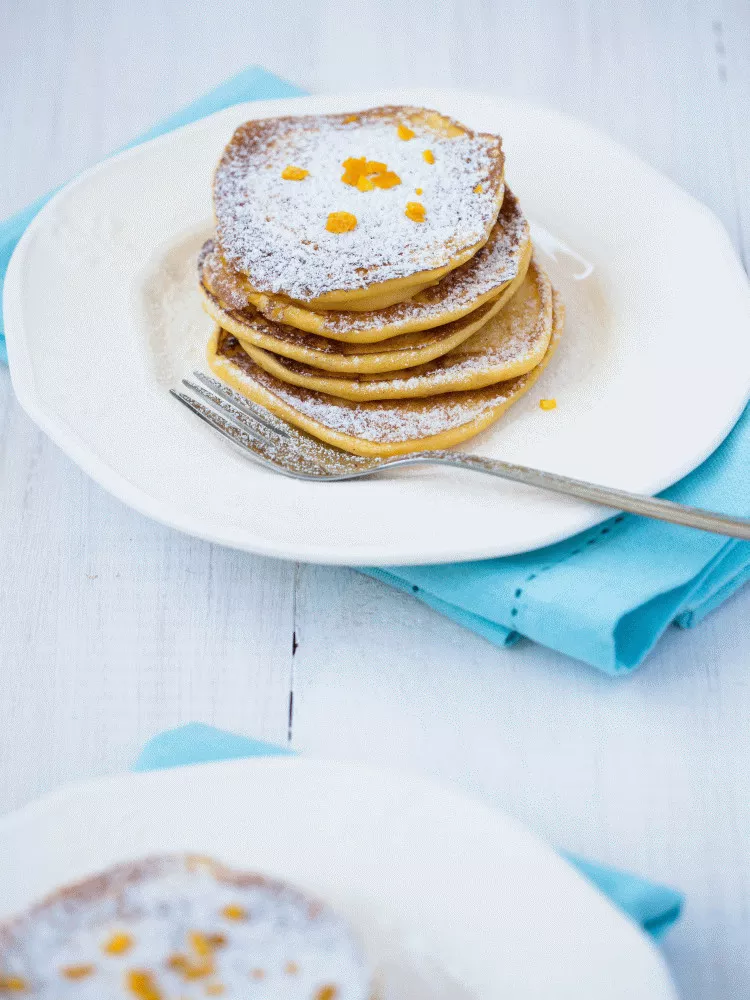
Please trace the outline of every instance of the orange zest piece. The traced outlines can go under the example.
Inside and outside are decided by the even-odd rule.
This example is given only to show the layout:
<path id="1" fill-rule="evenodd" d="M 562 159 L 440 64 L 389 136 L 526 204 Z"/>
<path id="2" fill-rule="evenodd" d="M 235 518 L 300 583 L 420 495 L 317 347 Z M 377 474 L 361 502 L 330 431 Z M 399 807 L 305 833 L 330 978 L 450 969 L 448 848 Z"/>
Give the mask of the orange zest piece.
<path id="1" fill-rule="evenodd" d="M 421 188 L 415 188 L 415 193 L 418 195 L 422 195 L 423 193 L 423 189 Z"/>
<path id="2" fill-rule="evenodd" d="M 343 119 L 343 124 L 348 124 L 354 122 L 358 120 L 358 114 L 350 114 Z"/>
<path id="3" fill-rule="evenodd" d="M 309 171 L 294 165 L 287 165 L 283 170 L 281 176 L 283 180 L 301 181 L 309 175 Z"/>
<path id="4" fill-rule="evenodd" d="M 556 399 L 553 398 L 549 399 L 541 399 L 539 404 L 541 409 L 547 411 L 555 409 L 557 405 Z"/>
<path id="5" fill-rule="evenodd" d="M 192 980 L 205 978 L 215 973 L 214 959 L 208 958 L 203 961 L 204 962 L 193 964 L 185 974 L 185 979 Z"/>
<path id="6" fill-rule="evenodd" d="M 95 967 L 91 964 L 65 966 L 60 970 L 63 977 L 67 979 L 75 981 L 84 979 L 93 974 Z"/>
<path id="7" fill-rule="evenodd" d="M 25 992 L 27 989 L 27 983 L 21 976 L 8 976 L 0 975 L 0 992 Z"/>
<path id="8" fill-rule="evenodd" d="M 293 961 L 289 961 L 286 963 L 285 970 L 286 974 L 291 975 L 296 975 L 299 971 L 299 967 L 297 963 Z"/>
<path id="9" fill-rule="evenodd" d="M 158 987 L 154 976 L 149 972 L 141 970 L 130 970 L 126 975 L 126 985 L 132 994 L 140 1000 L 162 1000 L 162 994 Z"/>
<path id="10" fill-rule="evenodd" d="M 119 932 L 112 935 L 104 945 L 102 950 L 107 954 L 112 955 L 118 955 L 123 954 L 129 950 L 133 944 L 133 938 L 128 934 L 123 932 Z"/>
<path id="11" fill-rule="evenodd" d="M 475 194 L 481 194 L 483 190 L 483 187 L 481 183 L 478 183 L 473 190 Z"/>
<path id="12" fill-rule="evenodd" d="M 372 177 L 372 182 L 377 188 L 388 189 L 397 185 L 401 184 L 401 179 L 395 172 L 389 171 L 377 174 Z"/>
<path id="13" fill-rule="evenodd" d="M 204 957 L 209 956 L 212 952 L 212 945 L 204 934 L 196 931 L 190 931 L 188 935 L 188 939 L 191 949 L 200 957 Z"/>
<path id="14" fill-rule="evenodd" d="M 422 156 L 425 162 L 429 164 L 435 164 L 435 158 L 433 153 L 431 149 L 427 149 L 423 151 Z"/>
<path id="15" fill-rule="evenodd" d="M 251 977 L 256 980 L 262 980 L 265 976 L 265 971 L 260 968 L 255 968 L 250 973 Z"/>
<path id="16" fill-rule="evenodd" d="M 378 161 L 370 161 L 363 157 L 348 157 L 342 164 L 344 171 L 341 177 L 342 182 L 355 187 L 364 192 L 373 190 L 375 186 L 385 188 L 394 186 L 400 182 L 400 178 L 393 172 L 389 172 L 385 163 Z"/>
<path id="17" fill-rule="evenodd" d="M 220 933 L 205 934 L 197 931 L 189 931 L 188 936 L 189 946 L 197 957 L 206 957 L 212 955 L 213 951 L 227 944 L 226 934 Z"/>
<path id="18" fill-rule="evenodd" d="M 328 232 L 339 234 L 351 231 L 355 229 L 357 224 L 357 218 L 352 214 L 345 211 L 331 212 L 328 216 L 325 228 Z"/>
<path id="19" fill-rule="evenodd" d="M 397 129 L 397 133 L 399 138 L 405 141 L 411 140 L 415 136 L 415 132 L 404 124 L 399 124 Z"/>
<path id="20" fill-rule="evenodd" d="M 189 947 L 192 953 L 191 957 L 179 953 L 171 956 L 167 963 L 170 968 L 181 975 L 184 979 L 189 981 L 208 977 L 214 973 L 215 967 L 213 956 L 214 950 L 226 943 L 226 937 L 222 934 L 206 934 L 196 931 L 191 931 L 187 934 Z"/>
<path id="21" fill-rule="evenodd" d="M 336 986 L 328 984 L 321 987 L 315 994 L 315 1000 L 335 1000 L 339 992 Z"/>
<path id="22" fill-rule="evenodd" d="M 423 223 L 425 220 L 425 209 L 424 205 L 418 202 L 408 202 L 406 206 L 405 215 L 412 221 L 418 223 Z"/>
<path id="23" fill-rule="evenodd" d="M 248 919 L 248 914 L 244 907 L 237 904 L 228 904 L 222 909 L 221 914 L 225 919 L 235 921 L 244 921 Z"/>
<path id="24" fill-rule="evenodd" d="M 175 954 L 169 958 L 167 964 L 169 968 L 178 973 L 187 981 L 205 978 L 213 974 L 215 970 L 213 960 L 211 956 L 194 961 L 182 954 Z"/>
<path id="25" fill-rule="evenodd" d="M 205 985 L 205 991 L 208 996 L 220 996 L 225 992 L 225 988 L 223 984 L 219 983 L 210 983 Z"/>
<path id="26" fill-rule="evenodd" d="M 341 178 L 341 181 L 352 186 L 356 186 L 359 179 L 362 175 L 367 173 L 366 168 L 367 161 L 365 157 L 349 157 L 341 164 L 344 168 L 344 173 Z"/>

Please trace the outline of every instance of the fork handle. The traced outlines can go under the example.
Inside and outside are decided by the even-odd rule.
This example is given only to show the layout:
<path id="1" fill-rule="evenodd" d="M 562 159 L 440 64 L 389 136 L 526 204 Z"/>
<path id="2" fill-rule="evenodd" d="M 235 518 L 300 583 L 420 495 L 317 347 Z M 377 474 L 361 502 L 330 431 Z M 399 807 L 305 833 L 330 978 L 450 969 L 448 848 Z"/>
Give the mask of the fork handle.
<path id="1" fill-rule="evenodd" d="M 507 480 L 537 487 L 622 511 L 744 540 L 750 540 L 750 519 L 737 518 L 707 511 L 666 500 L 601 486 L 553 473 L 546 472 L 493 459 L 450 451 L 437 451 L 420 453 L 387 462 L 388 467 L 399 464 L 435 463 L 481 472 Z"/>

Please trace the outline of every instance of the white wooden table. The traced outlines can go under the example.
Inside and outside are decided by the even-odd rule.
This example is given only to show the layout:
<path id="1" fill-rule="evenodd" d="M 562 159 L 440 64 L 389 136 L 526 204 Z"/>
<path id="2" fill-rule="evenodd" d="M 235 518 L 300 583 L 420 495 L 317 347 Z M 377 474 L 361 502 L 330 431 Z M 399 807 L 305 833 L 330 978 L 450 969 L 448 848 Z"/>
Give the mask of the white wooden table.
<path id="1" fill-rule="evenodd" d="M 31 424 L 15 402 L 6 369 L 0 371 L 0 807 L 8 810 L 64 782 L 125 769 L 150 734 L 185 721 L 197 719 L 314 752 L 403 766 L 448 778 L 508 809 L 560 846 L 682 887 L 689 899 L 684 919 L 664 945 L 684 998 L 738 998 L 750 994 L 750 590 L 736 596 L 694 632 L 670 631 L 646 666 L 629 680 L 612 681 L 568 659 L 530 645 L 500 651 L 412 600 L 352 571 L 275 562 L 209 546 L 150 523 L 96 487 Z M 619 138 L 710 206 L 723 220 L 748 264 L 750 247 L 750 7 L 745 0 L 645 0 L 640 3 L 466 0 L 232 0 L 210 21 L 211 4 L 162 0 L 4 0 L 0 34 L 1 150 L 0 214 L 10 213 L 244 66 L 257 62 L 315 92 L 383 84 L 452 85 L 516 95 L 565 109 Z"/>

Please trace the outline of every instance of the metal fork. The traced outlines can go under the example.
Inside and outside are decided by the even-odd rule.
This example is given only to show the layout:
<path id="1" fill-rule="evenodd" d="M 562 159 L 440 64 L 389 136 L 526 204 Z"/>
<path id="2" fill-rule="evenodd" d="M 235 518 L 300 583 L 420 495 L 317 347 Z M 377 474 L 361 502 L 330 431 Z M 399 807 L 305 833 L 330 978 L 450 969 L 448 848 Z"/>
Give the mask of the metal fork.
<path id="1" fill-rule="evenodd" d="M 182 384 L 193 394 L 171 390 L 172 395 L 249 457 L 274 470 L 295 479 L 334 482 L 367 477 L 388 469 L 417 464 L 439 464 L 480 472 L 573 497 L 615 509 L 750 541 L 750 519 L 735 518 L 690 507 L 662 499 L 635 494 L 497 460 L 450 450 L 417 452 L 392 458 L 364 457 L 356 456 L 321 442 L 245 398 L 218 380 L 196 371 L 193 375 L 199 384 L 184 380 Z"/>

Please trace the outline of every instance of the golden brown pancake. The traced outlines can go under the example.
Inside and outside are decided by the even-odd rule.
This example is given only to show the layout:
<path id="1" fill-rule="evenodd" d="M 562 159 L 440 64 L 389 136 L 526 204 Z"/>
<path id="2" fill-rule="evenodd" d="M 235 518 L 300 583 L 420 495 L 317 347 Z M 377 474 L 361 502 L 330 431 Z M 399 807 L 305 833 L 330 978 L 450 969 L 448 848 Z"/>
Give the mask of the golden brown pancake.
<path id="1" fill-rule="evenodd" d="M 403 301 L 471 258 L 486 243 L 502 204 L 504 160 L 499 136 L 477 133 L 437 112 L 413 107 L 381 107 L 351 114 L 280 118 L 250 121 L 237 129 L 222 155 L 213 180 L 218 245 L 228 267 L 244 275 L 255 292 L 284 296 L 311 309 L 373 310 Z M 341 218 L 355 223 L 348 231 L 330 231 L 339 229 Z M 379 186 L 386 175 L 398 182 L 386 187 Z M 357 184 L 347 183 L 341 177 L 356 177 Z M 350 165 L 362 163 L 360 175 Z"/>
<path id="2" fill-rule="evenodd" d="M 239 311 L 225 311 L 210 293 L 203 287 L 204 307 L 220 327 L 236 336 L 245 345 L 255 346 L 325 371 L 350 374 L 393 371 L 426 363 L 446 353 L 468 338 L 502 308 L 520 285 L 526 273 L 531 252 L 522 259 L 518 276 L 507 285 L 501 294 L 460 319 L 435 329 L 401 335 L 379 343 L 352 344 L 305 333 L 295 328 L 268 320 L 252 307 Z"/>
<path id="3" fill-rule="evenodd" d="M 473 436 L 499 419 L 509 406 L 532 386 L 546 366 L 559 341 L 564 321 L 564 309 L 557 294 L 553 292 L 553 330 L 547 351 L 539 365 L 524 375 L 485 388 L 415 399 L 357 402 L 341 399 L 282 382 L 255 364 L 235 337 L 217 328 L 209 344 L 207 356 L 209 365 L 217 376 L 249 399 L 317 438 L 357 455 L 385 457 L 415 451 L 447 448 Z"/>
<path id="4" fill-rule="evenodd" d="M 446 354 L 427 364 L 376 375 L 335 375 L 272 353 L 247 343 L 242 343 L 243 348 L 255 363 L 281 381 L 348 400 L 363 401 L 425 397 L 450 392 L 477 389 L 524 374 L 539 364 L 546 353 L 552 331 L 552 293 L 549 279 L 533 260 L 524 281 L 507 305 L 485 323 L 477 332 Z"/>
<path id="5" fill-rule="evenodd" d="M 307 332 L 351 343 L 376 342 L 407 333 L 430 329 L 461 318 L 501 292 L 517 275 L 529 246 L 529 228 L 515 196 L 507 188 L 498 219 L 486 244 L 469 261 L 452 271 L 438 283 L 423 290 L 404 302 L 376 311 L 358 312 L 335 310 L 315 312 L 293 303 L 281 296 L 258 293 L 249 288 L 245 278 L 227 267 L 220 252 L 212 239 L 205 244 L 199 258 L 199 281 L 219 302 L 224 309 L 239 310 L 252 306 L 272 321 L 286 324 Z"/>

